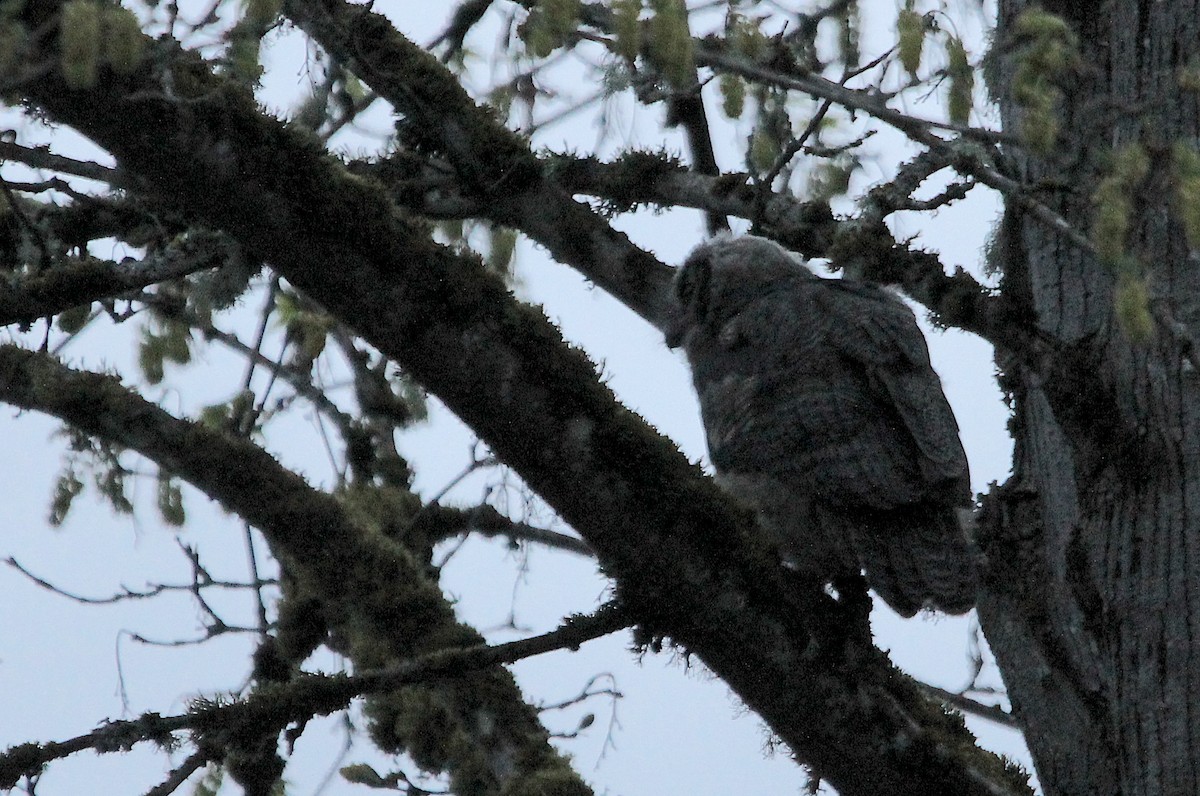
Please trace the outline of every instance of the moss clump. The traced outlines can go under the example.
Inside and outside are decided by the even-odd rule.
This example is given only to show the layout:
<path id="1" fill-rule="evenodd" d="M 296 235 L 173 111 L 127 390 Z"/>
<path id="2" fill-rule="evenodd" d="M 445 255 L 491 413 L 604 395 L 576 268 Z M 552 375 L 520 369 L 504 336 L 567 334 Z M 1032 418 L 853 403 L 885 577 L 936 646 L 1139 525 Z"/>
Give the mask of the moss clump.
<path id="1" fill-rule="evenodd" d="M 736 119 L 741 117 L 745 108 L 746 86 L 745 81 L 737 74 L 725 73 L 720 76 L 719 87 L 722 98 L 722 111 L 727 118 Z"/>
<path id="2" fill-rule="evenodd" d="M 1194 148 L 1183 142 L 1178 142 L 1173 149 L 1173 160 L 1176 187 L 1175 202 L 1176 210 L 1184 227 L 1186 237 L 1189 245 L 1193 250 L 1200 249 L 1200 154 Z"/>
<path id="3" fill-rule="evenodd" d="M 630 61 L 634 61 L 640 52 L 642 40 L 639 18 L 642 8 L 642 0 L 614 0 L 612 8 L 613 18 L 614 44 L 614 52 Z"/>
<path id="4" fill-rule="evenodd" d="M 973 104 L 974 82 L 974 71 L 969 62 L 965 48 L 960 39 L 951 37 L 947 45 L 949 60 L 947 70 L 949 79 L 948 114 L 951 121 L 960 124 L 967 124 Z"/>
<path id="5" fill-rule="evenodd" d="M 60 65 L 64 80 L 71 89 L 85 89 L 93 87 L 97 80 L 101 51 L 101 7 L 89 0 L 72 0 L 62 7 L 60 22 Z"/>
<path id="6" fill-rule="evenodd" d="M 1056 108 L 1063 96 L 1058 84 L 1077 69 L 1079 64 L 1078 43 L 1074 33 L 1063 19 L 1036 7 L 1031 7 L 1022 13 L 1014 23 L 1014 32 L 1022 44 L 1017 53 L 1017 66 L 1012 83 L 1013 100 L 1025 111 L 1021 126 L 1021 134 L 1029 148 L 1040 155 L 1051 151 L 1057 139 L 1060 127 Z"/>
<path id="7" fill-rule="evenodd" d="M 650 52 L 655 63 L 671 86 L 677 89 L 689 89 L 696 82 L 691 35 L 688 24 L 687 8 L 682 0 L 650 0 L 654 15 L 650 21 Z"/>
<path id="8" fill-rule="evenodd" d="M 1150 306 L 1150 299 L 1147 281 L 1145 275 L 1123 274 L 1120 278 L 1114 294 L 1114 307 L 1119 326 L 1134 343 L 1142 343 L 1148 341 L 1154 334 L 1154 324 Z"/>
<path id="9" fill-rule="evenodd" d="M 535 57 L 544 58 L 569 42 L 571 34 L 575 32 L 579 24 L 580 0 L 544 0 L 537 7 L 533 8 L 520 28 L 519 33 L 526 46 L 528 52 Z"/>
<path id="10" fill-rule="evenodd" d="M 28 43 L 28 32 L 19 21 L 0 18 L 0 74 L 11 75 L 16 73 L 20 60 L 24 57 Z"/>
<path id="11" fill-rule="evenodd" d="M 925 29 L 921 15 L 911 9 L 911 0 L 906 7 L 900 11 L 897 20 L 898 54 L 901 65 L 910 76 L 915 78 L 919 68 L 924 45 Z"/>
<path id="12" fill-rule="evenodd" d="M 1094 210 L 1092 237 L 1099 258 L 1108 265 L 1115 266 L 1122 262 L 1126 251 L 1126 242 L 1133 212 L 1131 196 L 1148 175 L 1150 163 L 1146 150 L 1139 144 L 1135 143 L 1114 153 L 1112 167 L 1109 174 L 1101 180 L 1093 196 Z"/>
<path id="13" fill-rule="evenodd" d="M 138 19 L 131 11 L 120 6 L 104 6 L 100 25 L 103 31 L 103 60 L 118 74 L 130 74 L 140 66 L 144 55 L 146 40 L 142 33 Z"/>

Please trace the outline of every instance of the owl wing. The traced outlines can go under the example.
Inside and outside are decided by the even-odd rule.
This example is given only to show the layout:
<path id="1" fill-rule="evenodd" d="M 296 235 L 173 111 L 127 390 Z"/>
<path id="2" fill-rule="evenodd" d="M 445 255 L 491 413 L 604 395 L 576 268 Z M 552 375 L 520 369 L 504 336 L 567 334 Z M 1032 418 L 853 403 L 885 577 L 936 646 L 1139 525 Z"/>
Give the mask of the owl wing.
<path id="1" fill-rule="evenodd" d="M 829 343 L 829 322 L 814 322 L 813 296 L 806 290 L 775 291 L 746 306 L 721 327 L 711 350 L 693 358 L 693 369 L 714 466 L 727 473 L 765 474 L 778 478 L 785 488 L 797 489 L 832 506 L 889 508 L 919 499 L 918 476 L 911 463 L 910 445 L 896 445 L 899 422 L 873 391 L 863 367 L 847 359 Z"/>
<path id="2" fill-rule="evenodd" d="M 694 358 L 693 367 L 713 463 L 721 471 L 770 474 L 836 507 L 887 509 L 916 502 L 928 496 L 931 480 L 959 479 L 965 472 L 965 461 L 952 416 L 929 364 L 924 342 L 909 310 L 886 295 L 878 296 L 837 287 L 840 283 L 814 279 L 791 284 L 749 304 L 721 328 L 708 355 Z"/>
<path id="3" fill-rule="evenodd" d="M 940 380 L 931 365 L 926 342 L 911 310 L 898 298 L 874 285 L 841 281 L 826 281 L 826 311 L 830 319 L 829 340 L 843 354 L 862 365 L 876 394 L 886 397 L 918 452 L 920 477 L 932 492 L 957 506 L 969 500 L 969 486 L 966 456 L 958 434 L 957 422 L 945 397 Z"/>

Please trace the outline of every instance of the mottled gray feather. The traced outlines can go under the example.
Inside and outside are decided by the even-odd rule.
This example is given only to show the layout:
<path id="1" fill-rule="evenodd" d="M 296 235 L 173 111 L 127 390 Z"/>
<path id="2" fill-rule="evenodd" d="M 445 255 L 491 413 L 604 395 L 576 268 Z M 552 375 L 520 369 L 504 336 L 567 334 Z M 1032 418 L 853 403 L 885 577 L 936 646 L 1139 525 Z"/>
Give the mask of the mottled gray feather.
<path id="1" fill-rule="evenodd" d="M 701 405 L 711 458 L 723 483 L 758 509 L 765 528 L 800 565 L 828 579 L 863 566 L 874 589 L 900 613 L 910 615 L 926 605 L 954 612 L 969 610 L 974 598 L 973 567 L 956 511 L 969 503 L 967 467 L 955 420 L 929 362 L 926 344 L 910 310 L 890 292 L 868 284 L 818 279 L 771 241 L 746 236 L 699 246 L 676 276 L 677 313 L 668 342 L 685 346 Z"/>

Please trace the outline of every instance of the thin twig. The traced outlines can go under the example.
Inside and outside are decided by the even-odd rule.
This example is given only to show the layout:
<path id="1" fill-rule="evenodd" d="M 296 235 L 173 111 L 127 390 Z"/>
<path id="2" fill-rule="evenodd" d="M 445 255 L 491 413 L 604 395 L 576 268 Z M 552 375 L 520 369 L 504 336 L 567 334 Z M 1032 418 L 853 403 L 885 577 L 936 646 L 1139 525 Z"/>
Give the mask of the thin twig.
<path id="1" fill-rule="evenodd" d="M 48 169 L 71 175 L 104 182 L 116 186 L 120 184 L 120 172 L 116 169 L 92 162 L 79 160 L 52 153 L 49 146 L 28 147 L 8 141 L 0 141 L 0 159 L 18 162 L 35 169 Z"/>
<path id="2" fill-rule="evenodd" d="M 259 572 L 252 528 L 247 522 L 243 525 L 248 565 L 253 583 L 258 584 L 262 583 Z M 256 614 L 259 621 L 260 632 L 265 636 L 269 628 L 269 623 L 266 606 L 261 587 L 254 589 Z"/>
<path id="3" fill-rule="evenodd" d="M 938 699 L 962 711 L 1014 729 L 1022 729 L 1015 716 L 999 707 L 986 705 L 961 694 L 950 691 L 925 683 L 920 683 L 921 687 Z"/>
<path id="4" fill-rule="evenodd" d="M 145 796 L 168 796 L 173 793 L 194 773 L 207 763 L 209 758 L 208 753 L 199 750 L 188 757 L 170 773 L 166 780 L 147 791 Z"/>
<path id="5" fill-rule="evenodd" d="M 191 584 L 154 584 L 144 591 L 135 591 L 123 586 L 121 592 L 107 597 L 89 597 L 68 591 L 34 574 L 13 558 L 9 557 L 0 561 L 15 569 L 33 583 L 55 594 L 82 604 L 97 605 L 107 605 L 126 601 L 151 598 L 167 592 L 180 591 L 191 591 L 195 587 Z M 247 589 L 277 584 L 277 580 L 269 579 L 248 583 L 210 579 L 204 587 L 235 589 Z"/>

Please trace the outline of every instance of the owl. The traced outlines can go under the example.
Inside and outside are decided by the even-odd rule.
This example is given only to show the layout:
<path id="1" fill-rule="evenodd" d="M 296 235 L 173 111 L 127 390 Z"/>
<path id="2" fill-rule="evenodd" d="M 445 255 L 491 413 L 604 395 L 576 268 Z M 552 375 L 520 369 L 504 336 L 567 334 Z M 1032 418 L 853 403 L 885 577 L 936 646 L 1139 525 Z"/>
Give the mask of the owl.
<path id="1" fill-rule="evenodd" d="M 818 278 L 780 246 L 763 238 L 745 236 L 704 243 L 691 253 L 673 280 L 674 314 L 667 332 L 667 344 L 685 349 L 699 398 L 710 456 L 721 485 L 757 511 L 761 527 L 780 548 L 788 565 L 828 583 L 864 571 L 869 584 L 896 612 L 908 617 L 925 608 L 963 614 L 975 604 L 975 575 L 966 526 L 971 498 L 966 460 L 955 419 L 929 361 L 926 343 L 912 312 L 897 296 L 873 284 Z"/>

